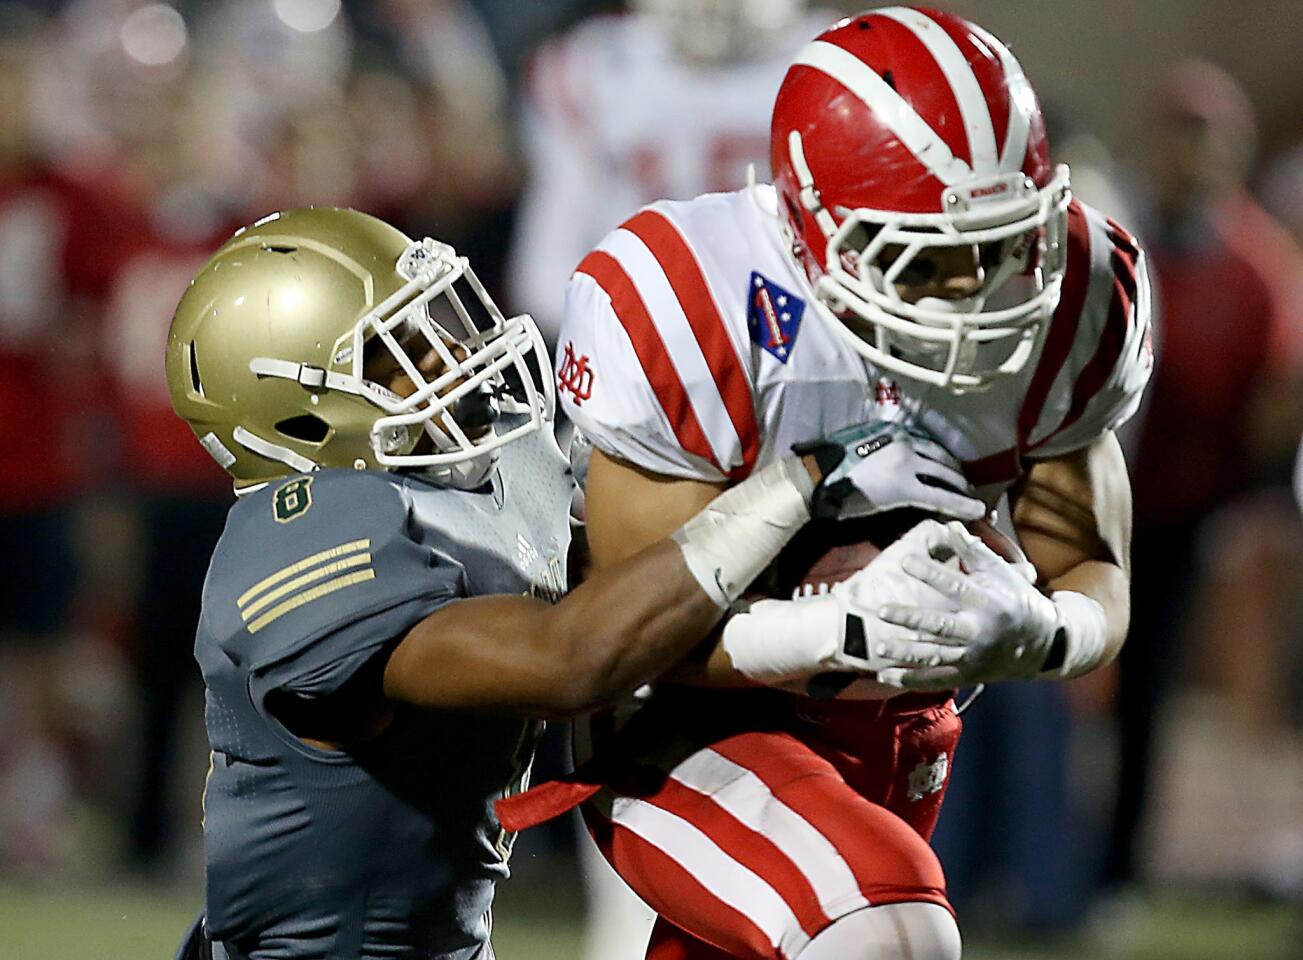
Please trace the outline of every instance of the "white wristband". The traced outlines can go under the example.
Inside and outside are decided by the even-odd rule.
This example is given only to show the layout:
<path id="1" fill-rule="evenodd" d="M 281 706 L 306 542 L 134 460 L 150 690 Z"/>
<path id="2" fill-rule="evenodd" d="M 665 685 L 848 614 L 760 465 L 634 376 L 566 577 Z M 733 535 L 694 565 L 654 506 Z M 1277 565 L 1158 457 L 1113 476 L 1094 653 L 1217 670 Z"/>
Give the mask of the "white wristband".
<path id="1" fill-rule="evenodd" d="M 791 601 L 760 599 L 726 619 L 721 640 L 722 646 L 735 669 L 749 678 L 768 685 L 778 685 L 787 681 L 807 678 L 835 656 L 842 643 L 844 612 L 835 598 L 828 594 Z"/>
<path id="2" fill-rule="evenodd" d="M 674 533 L 672 538 L 680 545 L 687 567 L 710 597 L 726 611 L 810 518 L 809 505 L 814 485 L 802 461 L 790 456 L 764 468 L 736 486 L 724 492 Z"/>
<path id="3" fill-rule="evenodd" d="M 1044 670 L 1042 674 L 1062 679 L 1069 679 L 1086 674 L 1102 664 L 1107 650 L 1108 623 L 1104 609 L 1097 601 L 1080 593 L 1069 591 L 1056 591 L 1050 596 L 1058 615 L 1058 631 L 1062 634 L 1064 646 L 1062 662 Z"/>

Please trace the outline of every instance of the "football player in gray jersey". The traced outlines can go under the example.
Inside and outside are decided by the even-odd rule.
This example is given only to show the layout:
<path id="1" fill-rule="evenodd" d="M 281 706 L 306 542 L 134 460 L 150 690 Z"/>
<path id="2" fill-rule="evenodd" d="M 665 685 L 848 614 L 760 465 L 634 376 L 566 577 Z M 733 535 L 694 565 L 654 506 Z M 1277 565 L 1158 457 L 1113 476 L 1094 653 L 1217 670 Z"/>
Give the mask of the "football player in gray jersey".
<path id="1" fill-rule="evenodd" d="M 539 717 L 571 715 L 626 695 L 670 667 L 710 634 L 726 609 L 819 506 L 836 510 L 856 489 L 845 466 L 865 450 L 864 435 L 844 431 L 815 456 L 789 457 L 726 492 L 676 534 L 566 593 L 573 477 L 549 430 L 553 401 L 547 357 L 532 319 L 503 317 L 462 258 L 434 240 L 413 241 L 379 220 L 354 211 L 312 208 L 272 215 L 239 232 L 202 268 L 176 309 L 165 359 L 174 407 L 234 479 L 238 496 L 208 571 L 195 650 L 204 677 L 211 762 L 204 797 L 206 908 L 179 955 L 220 958 L 491 958 L 488 914 L 495 880 L 505 876 L 510 841 L 491 804 L 525 782 Z M 728 654 L 762 679 L 869 668 L 863 634 L 893 639 L 857 597 L 854 577 L 841 596 L 848 628 L 801 642 L 743 636 Z M 821 467 L 840 461 L 834 490 L 821 487 Z M 943 468 L 923 455 L 921 473 Z"/>

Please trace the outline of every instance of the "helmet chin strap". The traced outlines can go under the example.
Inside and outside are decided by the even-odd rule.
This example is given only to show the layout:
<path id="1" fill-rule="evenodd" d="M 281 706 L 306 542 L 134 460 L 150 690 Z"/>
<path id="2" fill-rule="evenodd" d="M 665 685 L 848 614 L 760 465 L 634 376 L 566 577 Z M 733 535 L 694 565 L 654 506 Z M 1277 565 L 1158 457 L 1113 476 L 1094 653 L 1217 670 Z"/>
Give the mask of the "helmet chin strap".
<path id="1" fill-rule="evenodd" d="M 792 165 L 798 181 L 800 201 L 807 211 L 811 213 L 820 229 L 826 237 L 830 237 L 836 232 L 837 224 L 831 213 L 824 207 L 819 192 L 815 186 L 813 174 L 805 158 L 802 139 L 799 131 L 791 130 L 788 139 L 789 152 Z"/>
<path id="2" fill-rule="evenodd" d="M 984 295 L 976 295 L 971 297 L 949 299 L 934 297 L 923 297 L 915 302 L 915 306 L 941 313 L 959 315 L 980 311 L 986 299 Z"/>
<path id="3" fill-rule="evenodd" d="M 270 442 L 249 431 L 240 425 L 235 425 L 232 435 L 233 440 L 252 452 L 267 459 L 283 463 L 298 473 L 309 473 L 318 469 L 318 464 L 311 460 L 281 445 Z"/>

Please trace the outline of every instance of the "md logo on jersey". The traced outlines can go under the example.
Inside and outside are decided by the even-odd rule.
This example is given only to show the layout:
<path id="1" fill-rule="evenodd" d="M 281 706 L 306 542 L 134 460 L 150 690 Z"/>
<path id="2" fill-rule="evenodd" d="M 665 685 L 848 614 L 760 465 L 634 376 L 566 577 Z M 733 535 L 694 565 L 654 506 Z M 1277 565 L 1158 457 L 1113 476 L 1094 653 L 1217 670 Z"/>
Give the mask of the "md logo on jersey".
<path id="1" fill-rule="evenodd" d="M 787 362 L 797 336 L 805 307 L 804 301 L 754 270 L 750 277 L 748 293 L 748 327 L 753 341 L 783 364 Z"/>
<path id="2" fill-rule="evenodd" d="M 907 798 L 912 801 L 919 801 L 926 795 L 939 792 L 944 788 L 949 770 L 949 760 L 947 754 L 941 753 L 935 761 L 919 763 L 911 772 L 908 783 Z"/>
<path id="3" fill-rule="evenodd" d="M 588 355 L 576 355 L 573 342 L 567 342 L 564 348 L 562 361 L 557 371 L 558 390 L 562 393 L 570 392 L 576 407 L 581 406 L 583 402 L 591 398 L 595 375 L 594 370 L 590 367 Z"/>

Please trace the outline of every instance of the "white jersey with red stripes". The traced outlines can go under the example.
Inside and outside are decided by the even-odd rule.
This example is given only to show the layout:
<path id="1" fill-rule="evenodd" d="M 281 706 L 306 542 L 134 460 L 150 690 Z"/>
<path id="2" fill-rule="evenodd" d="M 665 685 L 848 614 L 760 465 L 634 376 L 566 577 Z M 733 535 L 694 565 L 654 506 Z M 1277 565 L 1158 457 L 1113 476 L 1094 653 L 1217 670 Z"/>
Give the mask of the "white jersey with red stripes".
<path id="1" fill-rule="evenodd" d="M 971 481 L 991 503 L 1019 476 L 1025 461 L 1052 457 L 1085 447 L 1132 416 L 1153 366 L 1149 286 L 1142 253 L 1126 230 L 1075 199 L 1068 214 L 1068 262 L 1059 303 L 1025 368 L 988 389 L 959 395 L 915 381 L 882 376 L 813 308 L 810 282 L 786 251 L 770 187 L 647 206 L 604 239 L 580 264 L 568 287 L 566 315 L 557 349 L 558 385 L 565 411 L 600 450 L 661 475 L 708 481 L 734 480 L 787 453 L 792 445 L 871 418 L 910 422 L 938 438 L 963 464 Z"/>
<path id="2" fill-rule="evenodd" d="M 658 198 L 687 199 L 711 191 L 731 189 L 744 182 L 749 163 L 767 170 L 770 115 L 783 74 L 799 49 L 836 17 L 814 11 L 792 26 L 761 58 L 713 65 L 688 63 L 676 53 L 664 25 L 654 17 L 637 13 L 597 16 L 543 47 L 534 61 L 527 84 L 523 136 L 530 174 L 522 204 L 509 267 L 513 298 L 534 315 L 548 335 L 554 335 L 561 318 L 565 282 L 585 252 L 633 211 Z"/>

